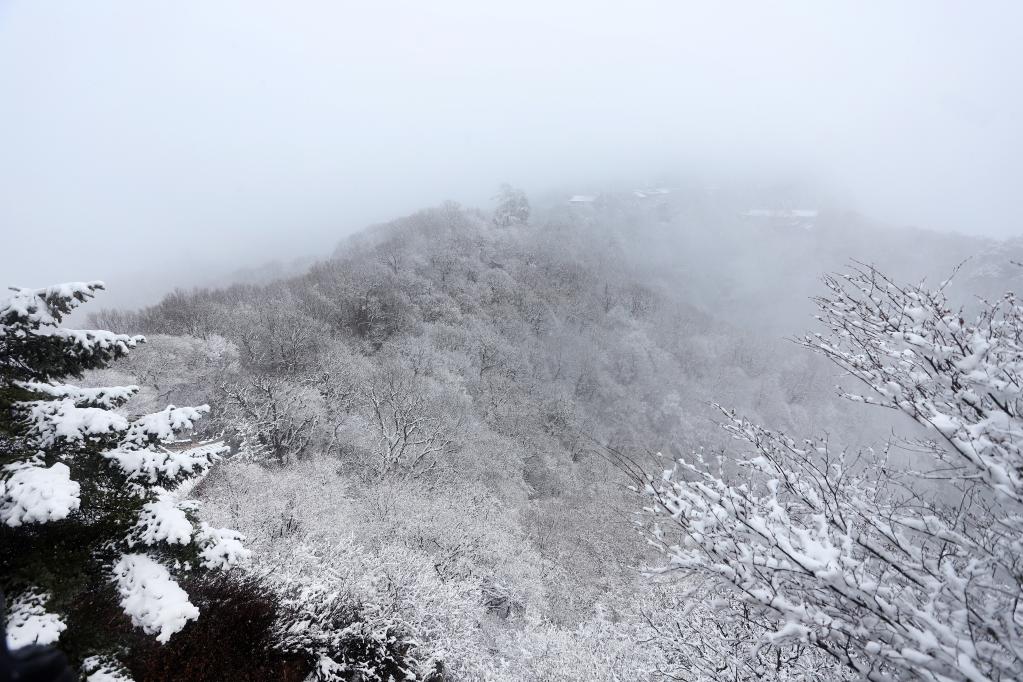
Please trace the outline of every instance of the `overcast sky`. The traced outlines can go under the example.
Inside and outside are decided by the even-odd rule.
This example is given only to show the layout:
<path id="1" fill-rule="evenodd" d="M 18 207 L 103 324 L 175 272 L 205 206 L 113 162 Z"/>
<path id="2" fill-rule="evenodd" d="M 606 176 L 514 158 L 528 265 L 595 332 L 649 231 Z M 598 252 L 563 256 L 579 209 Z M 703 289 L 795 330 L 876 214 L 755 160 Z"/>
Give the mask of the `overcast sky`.
<path id="1" fill-rule="evenodd" d="M 144 298 L 170 283 L 189 284 L 192 275 L 329 249 L 344 233 L 448 198 L 481 204 L 503 180 L 537 191 L 616 177 L 643 178 L 674 170 L 772 174 L 821 180 L 853 207 L 886 221 L 998 236 L 1023 233 L 1023 2 L 767 2 L 587 1 L 432 2 L 79 1 L 0 0 L 0 272 L 3 283 L 35 286 L 68 279 L 103 278 Z"/>

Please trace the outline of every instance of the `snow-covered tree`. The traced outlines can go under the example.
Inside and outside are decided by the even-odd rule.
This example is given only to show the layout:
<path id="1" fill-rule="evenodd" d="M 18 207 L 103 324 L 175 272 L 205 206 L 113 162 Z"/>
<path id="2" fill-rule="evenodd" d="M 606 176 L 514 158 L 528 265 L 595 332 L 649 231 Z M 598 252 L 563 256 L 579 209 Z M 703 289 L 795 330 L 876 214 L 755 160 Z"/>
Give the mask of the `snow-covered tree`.
<path id="1" fill-rule="evenodd" d="M 144 337 L 61 327 L 61 319 L 104 287 L 101 282 L 76 282 L 39 289 L 16 289 L 0 306 L 0 586 L 14 606 L 8 616 L 9 641 L 17 645 L 58 641 L 75 659 L 117 653 L 117 632 L 130 624 L 164 643 L 200 614 L 175 578 L 176 573 L 233 567 L 248 556 L 237 532 L 196 522 L 194 505 L 180 496 L 179 483 L 203 473 L 219 456 L 223 447 L 216 443 L 194 443 L 178 440 L 209 408 L 171 406 L 154 413 L 129 418 L 123 407 L 138 390 L 136 386 L 85 388 L 65 382 L 67 378 L 105 367 L 144 341 Z M 124 616 L 104 618 L 106 602 L 118 604 Z"/>
<path id="2" fill-rule="evenodd" d="M 873 680 L 1009 680 L 1023 677 L 1023 307 L 1012 294 L 982 304 L 975 318 L 949 305 L 943 287 L 900 286 L 870 267 L 826 279 L 830 294 L 816 300 L 826 331 L 803 338 L 802 345 L 828 358 L 869 389 L 862 394 L 841 392 L 850 399 L 903 412 L 928 429 L 931 436 L 901 444 L 912 453 L 911 466 L 895 467 L 889 449 L 852 453 L 837 450 L 825 440 L 798 441 L 728 413 L 725 429 L 746 444 L 752 455 L 743 462 L 749 473 L 741 482 L 700 460 L 681 460 L 661 477 L 646 480 L 653 541 L 669 559 L 666 569 L 697 575 L 725 589 L 736 609 L 722 608 L 720 615 L 752 625 L 748 653 L 754 660 L 767 648 L 789 651 L 808 643 L 862 678 Z"/>
<path id="3" fill-rule="evenodd" d="M 462 417 L 440 401 L 441 396 L 431 394 L 429 384 L 404 367 L 394 365 L 382 368 L 361 390 L 361 398 L 368 413 L 369 430 L 374 440 L 370 464 L 376 476 L 382 478 L 394 475 L 406 477 L 419 477 L 443 464 L 446 457 L 458 449 L 458 437 L 462 428 Z"/>
<path id="4" fill-rule="evenodd" d="M 493 216 L 494 223 L 501 227 L 507 227 L 516 224 L 524 224 L 528 222 L 531 213 L 528 198 L 523 190 L 515 188 L 508 184 L 503 184 L 500 188 L 498 194 L 495 198 L 498 203 Z"/>
<path id="5" fill-rule="evenodd" d="M 308 381 L 301 383 L 266 374 L 253 374 L 225 385 L 221 389 L 229 414 L 233 417 L 232 426 L 247 456 L 257 461 L 282 465 L 291 463 L 305 455 L 310 448 L 319 417 L 313 410 L 317 395 Z"/>

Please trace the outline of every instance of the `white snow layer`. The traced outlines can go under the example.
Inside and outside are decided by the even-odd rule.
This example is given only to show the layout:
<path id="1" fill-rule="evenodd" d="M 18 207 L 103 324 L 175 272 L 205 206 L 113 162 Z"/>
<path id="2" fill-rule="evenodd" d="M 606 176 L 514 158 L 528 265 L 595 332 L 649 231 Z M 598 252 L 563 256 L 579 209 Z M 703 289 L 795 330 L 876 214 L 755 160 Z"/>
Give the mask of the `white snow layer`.
<path id="1" fill-rule="evenodd" d="M 133 422 L 126 436 L 126 441 L 143 445 L 155 439 L 162 441 L 172 440 L 178 432 L 193 428 L 195 422 L 210 410 L 208 404 L 195 407 L 176 407 L 171 405 L 160 411 L 142 416 Z"/>
<path id="2" fill-rule="evenodd" d="M 31 465 L 16 468 L 6 481 L 0 482 L 0 521 L 11 527 L 19 526 L 25 523 L 42 523 L 66 518 L 71 512 L 78 509 L 80 504 L 80 487 L 78 482 L 71 480 L 69 466 L 58 462 L 47 468 Z"/>
<path id="3" fill-rule="evenodd" d="M 170 495 L 165 495 L 155 501 L 146 503 L 141 510 L 139 519 L 134 530 L 133 541 L 142 543 L 146 545 L 153 545 L 159 542 L 185 545 L 190 543 L 193 531 L 193 527 L 185 512 Z"/>
<path id="4" fill-rule="evenodd" d="M 86 682 L 133 682 L 132 678 L 129 677 L 122 673 L 106 669 L 102 669 L 88 675 L 85 679 Z"/>
<path id="5" fill-rule="evenodd" d="M 90 437 L 117 433 L 128 429 L 128 422 L 126 418 L 116 413 L 100 407 L 78 407 L 72 397 L 59 400 L 48 400 L 20 403 L 16 406 L 28 409 L 27 418 L 30 424 L 30 433 L 39 447 L 49 447 L 60 439 L 71 442 L 80 441 Z"/>
<path id="6" fill-rule="evenodd" d="M 196 540 L 201 549 L 199 555 L 203 566 L 207 568 L 227 569 L 246 562 L 251 557 L 251 552 L 242 545 L 245 536 L 229 528 L 214 528 L 203 522 L 199 532 L 196 536 Z"/>
<path id="7" fill-rule="evenodd" d="M 85 388 L 69 384 L 63 384 L 27 381 L 15 381 L 15 385 L 30 391 L 61 399 L 71 399 L 78 407 L 100 407 L 108 409 L 113 409 L 125 403 L 141 389 L 136 385 L 107 387 Z"/>
<path id="8" fill-rule="evenodd" d="M 33 591 L 29 591 L 22 594 L 9 605 L 6 621 L 6 637 L 8 649 L 16 649 L 30 645 L 49 645 L 57 641 L 60 635 L 66 628 L 65 623 L 55 614 L 45 611 L 46 596 Z"/>
<path id="9" fill-rule="evenodd" d="M 162 476 L 172 480 L 182 475 L 197 474 L 206 469 L 227 448 L 220 444 L 207 444 L 184 450 L 170 450 L 158 447 L 142 449 L 118 449 L 103 453 L 104 457 L 115 461 L 129 479 L 155 484 Z"/>
<path id="10" fill-rule="evenodd" d="M 108 656 L 92 656 L 85 659 L 82 664 L 82 673 L 85 677 L 85 682 L 134 682 L 130 676 L 116 660 Z"/>
<path id="11" fill-rule="evenodd" d="M 15 288 L 6 300 L 0 301 L 0 318 L 14 317 L 27 320 L 31 323 L 43 325 L 53 325 L 60 321 L 52 312 L 48 302 L 65 298 L 71 308 L 77 307 L 79 302 L 93 297 L 96 290 L 104 288 L 104 282 L 96 280 L 89 282 L 70 282 L 37 289 L 27 288 Z"/>
<path id="12" fill-rule="evenodd" d="M 191 620 L 198 618 L 200 612 L 189 600 L 187 594 L 171 576 L 166 568 L 145 554 L 124 554 L 114 567 L 114 579 L 121 597 L 121 605 L 134 624 L 148 634 L 155 634 L 158 642 L 165 643 Z"/>

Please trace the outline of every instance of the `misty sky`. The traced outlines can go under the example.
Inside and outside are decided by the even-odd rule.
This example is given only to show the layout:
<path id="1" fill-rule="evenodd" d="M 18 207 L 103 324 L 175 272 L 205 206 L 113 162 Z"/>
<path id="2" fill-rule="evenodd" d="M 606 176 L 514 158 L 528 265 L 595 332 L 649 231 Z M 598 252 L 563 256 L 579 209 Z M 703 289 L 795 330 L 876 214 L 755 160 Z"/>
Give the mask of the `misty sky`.
<path id="1" fill-rule="evenodd" d="M 142 300 L 171 283 L 187 285 L 204 273 L 327 250 L 351 230 L 450 198 L 481 205 L 505 179 L 533 191 L 614 181 L 637 182 L 675 172 L 804 179 L 823 184 L 850 206 L 886 221 L 997 236 L 1023 234 L 1020 188 L 1023 180 L 1023 2 L 615 2 L 585 1 L 443 2 L 68 1 L 0 0 L 0 273 L 4 284 L 37 286 L 67 279 L 102 278 Z"/>

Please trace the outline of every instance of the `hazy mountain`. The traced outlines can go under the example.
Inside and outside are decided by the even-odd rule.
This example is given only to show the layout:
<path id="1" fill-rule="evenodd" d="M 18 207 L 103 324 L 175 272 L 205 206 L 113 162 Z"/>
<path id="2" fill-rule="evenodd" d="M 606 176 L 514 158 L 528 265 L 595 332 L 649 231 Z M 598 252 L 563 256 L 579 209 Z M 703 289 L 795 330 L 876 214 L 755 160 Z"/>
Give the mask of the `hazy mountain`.
<path id="1" fill-rule="evenodd" d="M 125 367 L 148 385 L 144 399 L 212 404 L 208 434 L 225 433 L 238 455 L 216 469 L 201 489 L 210 517 L 242 529 L 265 562 L 301 561 L 301 574 L 314 581 L 343 564 L 341 584 L 448 653 L 449 670 L 468 679 L 503 675 L 512 679 L 589 675 L 610 679 L 666 665 L 663 651 L 622 643 L 614 654 L 598 652 L 609 640 L 640 641 L 645 614 L 666 588 L 639 575 L 650 551 L 631 528 L 636 501 L 626 489 L 621 456 L 653 470 L 669 461 L 655 457 L 730 449 L 713 401 L 785 431 L 852 445 L 881 445 L 895 423 L 882 413 L 839 401 L 833 386 L 841 380 L 833 368 L 788 340 L 814 328 L 812 297 L 824 293 L 820 277 L 862 260 L 902 280 L 942 281 L 956 270 L 955 291 L 997 292 L 1018 283 L 1021 244 L 878 225 L 859 215 L 810 206 L 776 206 L 737 191 L 678 187 L 566 195 L 510 219 L 449 203 L 367 229 L 343 241 L 331 256 L 288 278 L 173 294 L 157 305 L 135 313 L 104 312 L 95 324 L 151 336 Z M 557 660 L 572 660 L 572 673 L 534 657 L 530 648 L 538 641 L 559 641 Z M 381 570 L 409 593 L 399 597 L 364 582 Z M 424 565 L 429 576 L 388 573 L 397 553 L 403 567 Z"/>

